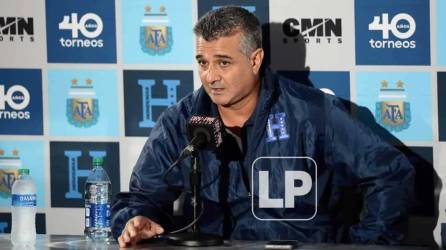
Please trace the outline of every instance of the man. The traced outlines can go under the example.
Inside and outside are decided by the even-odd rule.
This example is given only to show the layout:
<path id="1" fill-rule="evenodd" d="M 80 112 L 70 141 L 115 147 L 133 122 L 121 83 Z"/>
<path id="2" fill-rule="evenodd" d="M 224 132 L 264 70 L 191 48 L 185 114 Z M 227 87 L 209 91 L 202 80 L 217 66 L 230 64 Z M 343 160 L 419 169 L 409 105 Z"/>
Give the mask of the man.
<path id="1" fill-rule="evenodd" d="M 112 209 L 112 230 L 121 247 L 131 245 L 164 232 L 163 220 L 166 208 L 170 207 L 179 194 L 174 187 L 189 189 L 188 174 L 191 167 L 190 161 L 182 161 L 178 167 L 168 175 L 169 188 L 162 176 L 165 170 L 173 163 L 187 144 L 186 125 L 189 118 L 194 115 L 218 117 L 223 122 L 226 132 L 223 145 L 216 151 L 202 151 L 199 158 L 203 167 L 201 196 L 203 201 L 203 215 L 198 222 L 201 231 L 221 235 L 225 238 L 255 240 L 280 239 L 294 239 L 306 242 L 338 242 L 343 228 L 337 214 L 340 206 L 342 189 L 348 187 L 360 187 L 364 194 L 364 206 L 359 223 L 347 229 L 348 241 L 359 243 L 375 243 L 394 244 L 400 242 L 404 235 L 404 223 L 407 219 L 414 178 L 413 168 L 400 152 L 383 142 L 366 128 L 351 118 L 337 98 L 326 95 L 316 89 L 306 87 L 275 75 L 269 71 L 261 72 L 261 66 L 264 55 L 259 22 L 254 15 L 240 7 L 223 7 L 209 12 L 199 20 L 194 29 L 196 36 L 196 55 L 202 87 L 165 111 L 159 119 L 142 151 L 131 177 L 129 197 L 118 199 Z M 313 219 L 306 221 L 261 221 L 255 218 L 251 211 L 251 166 L 256 159 L 263 156 L 308 156 L 317 162 L 317 214 Z M 286 215 L 278 211 L 266 215 L 279 219 Z M 273 129 L 272 124 L 281 118 L 281 130 Z M 283 182 L 283 178 L 272 176 L 271 183 Z M 286 213 L 298 216 L 301 210 L 297 208 Z M 304 198 L 302 204 L 307 205 Z"/>

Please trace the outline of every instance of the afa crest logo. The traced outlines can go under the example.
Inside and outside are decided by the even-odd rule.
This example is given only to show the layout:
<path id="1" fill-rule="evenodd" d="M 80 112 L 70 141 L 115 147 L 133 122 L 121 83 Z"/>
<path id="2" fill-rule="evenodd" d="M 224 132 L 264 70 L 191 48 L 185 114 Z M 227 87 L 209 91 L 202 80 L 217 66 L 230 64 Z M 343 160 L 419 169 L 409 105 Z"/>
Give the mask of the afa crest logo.
<path id="1" fill-rule="evenodd" d="M 96 97 L 96 93 L 92 85 L 93 81 L 90 79 L 85 79 L 85 85 L 78 85 L 78 79 L 72 79 L 71 82 L 72 84 L 69 91 L 69 98 L 67 99 L 66 110 L 66 116 L 70 124 L 76 127 L 90 127 L 94 125 L 98 122 L 99 114 L 99 103 Z"/>
<path id="2" fill-rule="evenodd" d="M 22 166 L 21 161 L 18 150 L 16 149 L 13 150 L 11 155 L 7 156 L 4 150 L 0 148 L 0 198 L 7 198 L 11 197 L 11 189 L 14 182 L 18 176 L 18 169 Z"/>
<path id="3" fill-rule="evenodd" d="M 164 6 L 160 6 L 159 12 L 152 12 L 152 6 L 145 6 L 145 11 L 144 16 L 142 19 L 142 24 L 140 28 L 140 43 L 142 51 L 150 55 L 163 55 L 170 52 L 172 48 L 173 43 L 172 26 L 170 25 L 170 21 Z"/>
<path id="4" fill-rule="evenodd" d="M 390 88 L 388 82 L 384 80 L 381 83 L 381 87 L 379 95 L 379 100 L 376 104 L 375 117 L 378 123 L 390 131 L 399 132 L 410 127 L 411 117 L 410 103 L 406 101 L 407 97 L 404 87 L 404 82 L 400 81 L 396 81 L 396 88 Z"/>

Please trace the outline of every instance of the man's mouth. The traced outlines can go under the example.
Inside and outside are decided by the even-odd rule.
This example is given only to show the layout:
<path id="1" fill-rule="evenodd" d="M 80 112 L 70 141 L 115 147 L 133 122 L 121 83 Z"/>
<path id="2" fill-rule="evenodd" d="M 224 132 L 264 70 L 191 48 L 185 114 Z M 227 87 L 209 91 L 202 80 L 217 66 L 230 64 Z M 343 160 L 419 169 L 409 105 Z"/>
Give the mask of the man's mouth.
<path id="1" fill-rule="evenodd" d="M 210 90 L 212 94 L 221 94 L 224 90 L 224 88 L 211 88 Z"/>

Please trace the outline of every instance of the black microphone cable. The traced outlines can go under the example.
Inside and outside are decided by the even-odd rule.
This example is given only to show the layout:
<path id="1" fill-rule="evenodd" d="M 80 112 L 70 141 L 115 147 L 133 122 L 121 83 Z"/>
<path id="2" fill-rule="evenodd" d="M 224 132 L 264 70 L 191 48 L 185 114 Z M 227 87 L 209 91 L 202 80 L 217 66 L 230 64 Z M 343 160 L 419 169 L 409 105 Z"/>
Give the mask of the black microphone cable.
<path id="1" fill-rule="evenodd" d="M 168 185 L 166 186 L 170 186 L 170 185 L 167 180 L 167 175 L 171 172 L 173 168 L 177 166 L 179 162 L 181 162 L 183 159 L 192 154 L 196 151 L 197 145 L 203 144 L 203 143 L 207 139 L 201 134 L 197 134 L 191 141 L 188 146 L 185 147 L 180 154 L 176 161 L 172 163 L 169 167 L 163 174 L 163 181 Z M 164 236 L 163 235 L 168 234 L 173 234 L 182 232 L 191 228 L 194 224 L 198 222 L 204 212 L 204 204 L 202 200 L 200 208 L 200 212 L 196 219 L 195 219 L 187 225 L 182 228 L 172 231 L 166 233 L 162 235 L 160 235 L 158 235 L 154 238 L 164 238 Z M 172 216 L 168 216 L 169 220 L 173 223 L 173 218 L 170 217 Z M 182 190 L 188 193 L 192 192 L 189 190 Z"/>
<path id="2" fill-rule="evenodd" d="M 171 172 L 173 168 L 177 166 L 179 162 L 180 162 L 195 152 L 197 148 L 197 145 L 203 144 L 204 141 L 205 143 L 206 138 L 202 138 L 205 137 L 201 134 L 197 134 L 191 141 L 182 151 L 179 156 L 169 167 L 163 174 L 163 180 L 169 187 L 169 184 L 167 180 L 167 175 Z"/>
<path id="3" fill-rule="evenodd" d="M 196 127 L 190 126 L 191 130 L 187 132 L 191 135 L 194 135 L 190 142 L 181 152 L 179 156 L 164 172 L 162 178 L 168 187 L 170 187 L 167 177 L 174 168 L 183 160 L 187 157 L 197 152 L 197 150 L 207 148 L 212 142 L 212 135 L 216 136 L 215 132 L 211 135 L 206 129 L 201 127 L 197 128 L 196 126 L 200 124 L 200 120 L 203 117 L 194 116 L 189 120 L 189 125 L 194 124 Z M 182 228 L 172 231 L 165 233 L 168 234 L 174 234 L 182 232 L 190 228 L 197 223 L 202 216 L 204 212 L 204 204 L 202 200 L 200 203 L 200 212 L 198 216 L 191 222 L 187 225 Z M 217 144 L 221 143 L 221 138 L 214 138 L 213 143 Z M 154 237 L 157 238 L 168 238 L 164 234 Z M 191 190 L 182 189 L 187 193 L 191 193 Z M 168 215 L 169 220 L 173 223 L 173 218 Z M 217 125 L 217 131 L 220 131 Z M 211 121 L 215 124 L 214 120 Z M 195 131 L 192 130 L 195 129 Z"/>

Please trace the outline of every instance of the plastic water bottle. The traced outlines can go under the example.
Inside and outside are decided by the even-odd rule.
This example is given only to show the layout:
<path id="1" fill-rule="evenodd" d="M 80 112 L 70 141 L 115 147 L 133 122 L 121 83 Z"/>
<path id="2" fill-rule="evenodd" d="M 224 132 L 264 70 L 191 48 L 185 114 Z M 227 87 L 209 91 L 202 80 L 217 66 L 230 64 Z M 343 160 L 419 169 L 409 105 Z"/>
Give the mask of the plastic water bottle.
<path id="1" fill-rule="evenodd" d="M 84 232 L 87 238 L 96 241 L 108 241 L 111 235 L 110 218 L 111 190 L 111 182 L 106 172 L 103 168 L 103 157 L 93 157 L 93 168 L 87 179 L 85 187 L 85 228 Z"/>
<path id="2" fill-rule="evenodd" d="M 31 246 L 35 244 L 36 238 L 36 226 L 35 222 L 36 212 L 36 189 L 32 179 L 29 175 L 29 169 L 23 168 L 19 170 L 19 178 L 13 183 L 12 190 L 12 205 L 11 209 L 12 217 L 11 240 L 13 245 Z"/>

